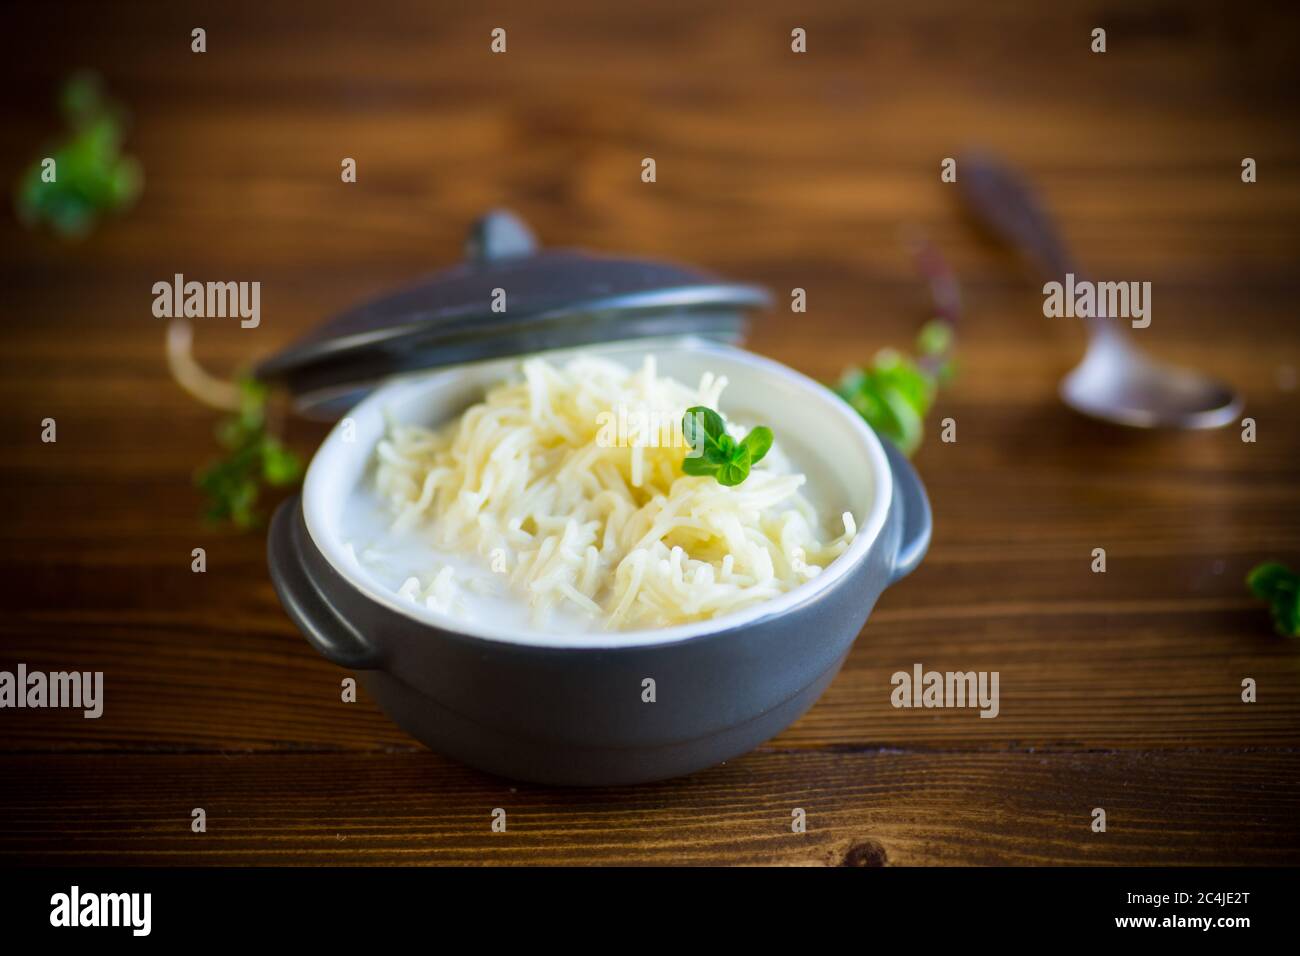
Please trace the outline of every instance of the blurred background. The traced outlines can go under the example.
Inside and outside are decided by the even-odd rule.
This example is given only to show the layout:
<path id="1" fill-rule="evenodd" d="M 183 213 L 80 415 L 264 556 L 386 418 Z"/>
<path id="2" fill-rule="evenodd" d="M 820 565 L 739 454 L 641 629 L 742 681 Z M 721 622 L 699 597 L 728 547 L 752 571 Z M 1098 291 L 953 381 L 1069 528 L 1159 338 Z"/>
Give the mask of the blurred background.
<path id="1" fill-rule="evenodd" d="M 105 670 L 108 702 L 101 721 L 52 712 L 0 717 L 0 855 L 31 860 L 78 852 L 90 859 L 256 861 L 260 841 L 281 839 L 282 859 L 387 861 L 399 848 L 363 825 L 400 805 L 413 831 L 439 815 L 412 860 L 474 860 L 521 852 L 456 836 L 505 785 L 420 751 L 364 700 L 350 711 L 337 704 L 339 672 L 313 655 L 280 611 L 265 572 L 262 534 L 204 525 L 193 472 L 216 454 L 213 412 L 191 401 L 168 376 L 151 284 L 172 278 L 261 281 L 261 326 L 198 319 L 195 351 L 207 368 L 228 375 L 358 300 L 457 259 L 470 221 L 494 205 L 520 212 L 545 243 L 679 260 L 773 288 L 778 308 L 755 321 L 747 346 L 827 382 L 886 346 L 907 347 L 933 308 L 907 242 L 924 235 L 956 271 L 963 294 L 955 381 L 941 392 L 917 461 L 936 507 L 935 544 L 922 570 L 884 598 L 841 676 L 814 711 L 762 751 L 711 775 L 641 791 L 572 798 L 529 787 L 511 799 L 571 813 L 524 848 L 532 859 L 891 862 L 1296 862 L 1300 667 L 1242 581 L 1258 560 L 1300 561 L 1300 437 L 1296 407 L 1300 225 L 1300 7 L 1289 3 L 1141 2 L 609 3 L 57 3 L 14 10 L 4 31 L 0 178 L 10 189 L 59 136 L 58 90 L 75 69 L 94 68 L 131 115 L 123 148 L 144 170 L 139 200 L 74 241 L 3 214 L 2 490 L 12 505 L 3 523 L 0 665 Z M 1125 432 L 1075 417 L 1056 398 L 1057 382 L 1082 354 L 1081 328 L 1042 316 L 1041 277 L 972 229 L 939 165 L 970 146 L 996 150 L 1036 182 L 1081 261 L 1097 278 L 1153 282 L 1153 321 L 1140 340 L 1159 356 L 1200 368 L 1243 389 L 1260 438 L 1244 445 L 1238 428 L 1195 434 Z M 888 674 L 917 660 L 937 669 L 1001 669 L 1002 717 L 898 712 L 888 706 Z M 180 780 L 217 791 L 239 824 L 195 850 L 167 828 Z M 756 835 L 816 780 L 823 826 L 796 848 Z M 1129 837 L 1092 845 L 1071 815 L 1099 792 L 1126 808 Z M 90 795 L 104 817 L 93 841 L 69 844 L 70 790 Z M 675 836 L 646 837 L 645 820 L 664 805 L 694 809 Z M 323 431 L 291 420 L 288 439 L 307 458 Z M 1243 674 L 1268 681 L 1260 703 L 1245 709 L 1236 696 Z M 309 841 L 352 827 L 353 843 L 319 855 Z M 925 784 L 929 775 L 962 780 L 963 799 Z M 1107 575 L 1087 570 L 1096 546 L 1111 556 Z M 58 420 L 57 445 L 37 440 L 44 417 Z M 590 830 L 547 843 L 578 814 Z M 957 421 L 957 443 L 938 442 L 940 418 Z M 193 547 L 207 549 L 208 573 L 189 573 Z M 807 290 L 807 314 L 787 310 L 794 287 Z M 342 158 L 357 160 L 357 182 L 340 182 Z M 1258 183 L 1241 182 L 1244 157 L 1258 161 Z M 807 54 L 791 52 L 793 28 L 806 29 Z M 642 158 L 656 159 L 657 182 L 641 182 Z M 507 52 L 490 52 L 495 27 L 507 30 Z M 1107 52 L 1090 51 L 1095 27 L 1107 30 Z M 206 30 L 206 53 L 191 52 L 193 28 Z M 276 754 L 256 767 L 230 757 Z"/>

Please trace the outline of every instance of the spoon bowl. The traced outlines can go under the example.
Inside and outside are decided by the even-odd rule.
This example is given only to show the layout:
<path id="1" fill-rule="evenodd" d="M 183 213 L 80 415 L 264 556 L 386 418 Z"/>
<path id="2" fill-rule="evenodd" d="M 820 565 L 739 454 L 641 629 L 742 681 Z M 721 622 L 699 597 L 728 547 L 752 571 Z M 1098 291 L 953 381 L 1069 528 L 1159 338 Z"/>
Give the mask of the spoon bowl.
<path id="1" fill-rule="evenodd" d="M 1060 393 L 1066 404 L 1082 414 L 1131 427 L 1199 429 L 1222 427 L 1235 421 L 1242 408 L 1240 396 L 1227 386 L 1193 371 L 1156 361 L 1118 335 L 1103 334 L 1092 339 L 1083 359 L 1061 382 Z"/>

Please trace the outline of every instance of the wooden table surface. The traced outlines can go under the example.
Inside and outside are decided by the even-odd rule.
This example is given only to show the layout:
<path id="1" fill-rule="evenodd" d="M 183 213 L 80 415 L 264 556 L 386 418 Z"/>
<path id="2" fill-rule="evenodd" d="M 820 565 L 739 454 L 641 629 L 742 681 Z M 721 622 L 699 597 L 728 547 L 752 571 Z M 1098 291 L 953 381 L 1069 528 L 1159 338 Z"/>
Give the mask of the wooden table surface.
<path id="1" fill-rule="evenodd" d="M 58 863 L 776 863 L 781 864 L 1300 863 L 1300 643 L 1276 636 L 1242 579 L 1258 560 L 1300 561 L 1300 434 L 1297 399 L 1300 221 L 1297 8 L 1289 4 L 932 3 L 613 6 L 593 0 L 555 5 L 385 3 L 74 5 L 6 30 L 2 172 L 8 184 L 57 128 L 51 101 L 62 75 L 96 65 L 135 114 L 129 147 L 146 168 L 144 197 L 130 214 L 74 245 L 2 222 L 4 292 L 0 668 L 103 670 L 105 713 L 0 710 L 0 861 Z M 886 345 L 907 345 L 928 307 L 901 236 L 913 229 L 932 239 L 961 276 L 966 304 L 958 380 L 940 399 L 917 463 L 932 496 L 936 532 L 924 566 L 882 598 L 837 680 L 805 718 L 755 752 L 716 769 L 659 785 L 580 791 L 510 784 L 423 750 L 366 701 L 340 702 L 340 671 L 313 653 L 280 609 L 265 570 L 264 536 L 204 527 L 191 474 L 214 453 L 214 414 L 188 400 L 167 377 L 150 285 L 173 276 L 262 282 L 262 325 L 201 320 L 198 356 L 220 372 L 275 349 L 349 303 L 456 258 L 467 223 L 493 204 L 522 212 L 546 242 L 685 260 L 777 290 L 807 289 L 807 315 L 780 308 L 756 321 L 749 347 L 824 380 Z M 939 161 L 972 144 L 997 149 L 1031 173 L 1095 276 L 1154 283 L 1148 348 L 1240 386 L 1259 430 L 1150 435 L 1093 424 L 1067 412 L 1054 389 L 1082 349 L 1076 323 L 1043 318 L 1041 289 L 1024 267 L 974 234 L 939 176 Z M 937 670 L 999 670 L 1001 714 L 891 708 L 889 675 L 918 662 Z M 323 431 L 297 422 L 292 441 L 308 455 Z M 1108 28 L 1108 53 L 1089 52 L 1092 27 Z M 494 26 L 508 28 L 505 56 L 487 47 Z M 358 160 L 358 183 L 339 181 L 343 156 Z M 793 27 L 808 30 L 808 54 L 790 52 Z M 208 52 L 189 52 L 193 26 L 207 29 Z M 941 417 L 956 419 L 958 441 L 938 441 Z M 1257 159 L 1258 183 L 1241 183 L 1242 158 Z M 792 808 L 807 810 L 808 833 L 791 833 Z M 658 182 L 639 181 L 644 156 L 656 158 Z M 57 419 L 57 444 L 40 442 L 43 418 Z M 508 810 L 507 833 L 489 831 L 495 807 Z M 1092 808 L 1106 808 L 1108 832 L 1091 832 Z M 194 547 L 207 549 L 207 573 L 190 572 Z M 206 809 L 207 833 L 190 832 L 193 807 Z M 1107 573 L 1090 572 L 1095 547 L 1107 550 Z M 1258 703 L 1241 702 L 1245 677 L 1258 682 Z"/>

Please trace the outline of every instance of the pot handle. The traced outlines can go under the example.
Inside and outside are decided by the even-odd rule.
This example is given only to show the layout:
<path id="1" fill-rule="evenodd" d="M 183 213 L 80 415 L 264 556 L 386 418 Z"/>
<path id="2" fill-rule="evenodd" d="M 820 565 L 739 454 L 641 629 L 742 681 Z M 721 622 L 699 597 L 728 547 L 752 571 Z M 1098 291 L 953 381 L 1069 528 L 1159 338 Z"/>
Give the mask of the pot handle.
<path id="1" fill-rule="evenodd" d="M 928 548 L 932 527 L 931 508 L 923 485 L 916 471 L 903 453 L 889 440 L 881 438 L 892 471 L 894 487 L 894 499 L 890 507 L 901 510 L 901 536 L 890 574 L 891 584 L 911 573 L 920 563 Z"/>
<path id="2" fill-rule="evenodd" d="M 378 654 L 373 646 L 333 608 L 311 577 L 304 563 L 307 548 L 315 547 L 307 535 L 301 513 L 300 497 L 296 495 L 281 504 L 274 516 L 268 534 L 267 554 L 272 582 L 286 612 L 320 654 L 337 665 L 352 670 L 376 669 L 379 665 Z"/>

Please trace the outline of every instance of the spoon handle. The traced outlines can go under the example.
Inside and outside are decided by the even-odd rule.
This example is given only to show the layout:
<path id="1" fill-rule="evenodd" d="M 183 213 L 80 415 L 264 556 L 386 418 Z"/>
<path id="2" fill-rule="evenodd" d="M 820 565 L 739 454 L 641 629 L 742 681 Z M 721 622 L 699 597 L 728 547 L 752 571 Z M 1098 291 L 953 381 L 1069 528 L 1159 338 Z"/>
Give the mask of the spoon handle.
<path id="1" fill-rule="evenodd" d="M 1082 278 L 1052 220 L 1028 181 L 1011 167 L 986 154 L 972 153 L 959 158 L 957 183 L 960 195 L 977 220 L 1005 243 L 1029 257 L 1049 279 L 1064 281 L 1066 273 L 1074 273 L 1076 281 Z M 1093 333 L 1114 334 L 1117 330 L 1115 324 L 1098 314 L 1086 323 Z"/>
<path id="2" fill-rule="evenodd" d="M 963 200 L 979 221 L 1006 243 L 1027 255 L 1050 277 L 1060 279 L 1067 272 L 1073 271 L 1069 254 L 1051 219 L 1029 183 L 1017 172 L 988 155 L 976 153 L 959 158 L 957 184 Z"/>

